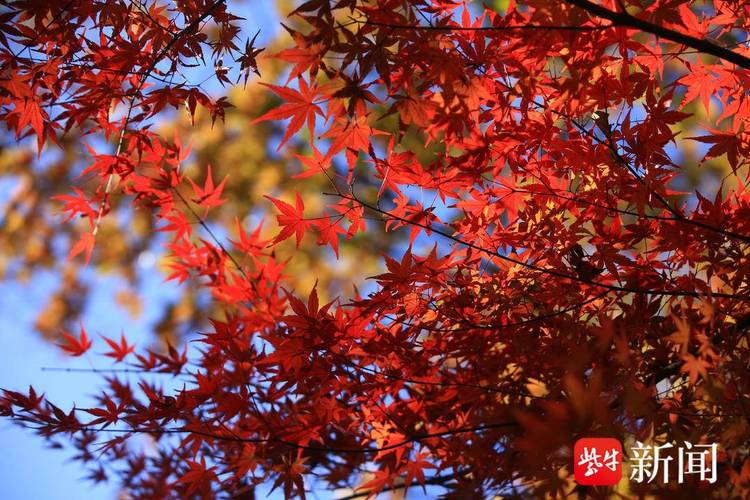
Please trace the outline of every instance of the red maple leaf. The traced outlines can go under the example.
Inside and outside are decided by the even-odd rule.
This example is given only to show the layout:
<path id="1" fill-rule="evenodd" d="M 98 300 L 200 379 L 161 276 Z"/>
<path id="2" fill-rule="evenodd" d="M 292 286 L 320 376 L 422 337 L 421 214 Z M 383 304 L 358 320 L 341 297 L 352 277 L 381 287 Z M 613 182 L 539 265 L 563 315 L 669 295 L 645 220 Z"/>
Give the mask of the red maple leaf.
<path id="1" fill-rule="evenodd" d="M 214 207 L 219 206 L 225 202 L 221 197 L 227 178 L 226 176 L 217 186 L 215 186 L 212 178 L 212 169 L 209 163 L 207 170 L 206 179 L 202 188 L 190 179 L 188 177 L 188 180 L 194 190 L 195 196 L 192 201 L 208 209 Z"/>
<path id="2" fill-rule="evenodd" d="M 134 345 L 129 345 L 126 340 L 123 333 L 121 337 L 119 344 L 115 341 L 103 336 L 102 337 L 112 350 L 112 351 L 103 354 L 106 356 L 114 358 L 116 362 L 120 362 L 124 360 L 126 356 L 134 351 L 135 347 Z"/>
<path id="3" fill-rule="evenodd" d="M 72 356 L 80 356 L 86 352 L 92 345 L 92 343 L 87 336 L 83 324 L 81 324 L 79 336 L 78 338 L 66 331 L 61 331 L 62 335 L 66 342 L 56 344 Z"/>
<path id="4" fill-rule="evenodd" d="M 280 242 L 294 235 L 296 236 L 296 243 L 298 247 L 305 232 L 310 226 L 311 222 L 304 219 L 304 203 L 299 193 L 296 193 L 295 207 L 283 201 L 266 196 L 283 214 L 277 216 L 277 221 L 282 227 L 281 233 L 275 238 L 274 242 Z"/>
<path id="5" fill-rule="evenodd" d="M 95 242 L 95 236 L 92 230 L 83 234 L 78 241 L 72 248 L 68 256 L 68 260 L 72 260 L 75 256 L 83 252 L 85 253 L 85 261 L 87 265 L 90 261 L 91 255 L 92 254 Z"/>
<path id="6" fill-rule="evenodd" d="M 317 95 L 317 86 L 309 86 L 302 77 L 298 78 L 299 91 L 290 88 L 263 83 L 287 102 L 271 110 L 252 122 L 257 123 L 268 120 L 278 120 L 292 118 L 277 149 L 278 151 L 306 122 L 311 135 L 314 135 L 315 122 L 316 116 L 323 116 L 323 112 L 316 102 Z"/>

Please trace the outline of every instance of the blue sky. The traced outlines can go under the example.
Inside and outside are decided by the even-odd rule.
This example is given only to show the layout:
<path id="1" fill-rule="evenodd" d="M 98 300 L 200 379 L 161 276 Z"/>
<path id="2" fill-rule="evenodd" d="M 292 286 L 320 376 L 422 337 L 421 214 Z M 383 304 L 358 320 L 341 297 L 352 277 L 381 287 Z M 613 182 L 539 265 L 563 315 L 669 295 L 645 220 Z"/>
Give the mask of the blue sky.
<path id="1" fill-rule="evenodd" d="M 54 289 L 55 279 L 38 274 L 28 284 L 0 283 L 0 335 L 3 347 L 0 351 L 0 386 L 24 391 L 29 383 L 66 407 L 74 402 L 83 407 L 90 401 L 90 395 L 100 382 L 95 374 L 54 373 L 42 371 L 42 367 L 62 367 L 81 366 L 81 360 L 66 357 L 59 349 L 35 333 L 32 328 L 36 315 Z M 69 462 L 70 453 L 47 449 L 46 443 L 28 430 L 18 428 L 3 418 L 0 422 L 0 449 L 5 450 L 0 456 L 0 480 L 4 486 L 3 498 L 14 499 L 29 498 L 40 499 L 79 499 L 84 492 L 91 500 L 115 498 L 115 491 L 112 486 L 93 487 L 90 483 L 81 481 L 83 471 L 79 463 Z M 108 332 L 116 325 L 127 324 L 128 320 L 116 306 L 105 304 L 103 308 L 93 304 L 86 309 L 100 312 L 86 314 L 85 321 L 90 331 Z"/>

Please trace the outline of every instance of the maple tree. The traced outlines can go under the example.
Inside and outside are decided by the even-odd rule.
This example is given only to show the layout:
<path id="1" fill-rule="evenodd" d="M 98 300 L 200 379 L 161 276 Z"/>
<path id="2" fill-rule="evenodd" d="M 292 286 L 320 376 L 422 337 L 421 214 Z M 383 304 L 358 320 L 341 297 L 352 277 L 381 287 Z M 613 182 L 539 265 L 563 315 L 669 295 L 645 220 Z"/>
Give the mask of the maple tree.
<path id="1" fill-rule="evenodd" d="M 201 329 L 196 348 L 145 349 L 111 333 L 103 339 L 65 331 L 61 348 L 76 357 L 101 342 L 111 359 L 141 373 L 130 379 L 107 373 L 96 407 L 63 410 L 37 391 L 6 388 L 0 401 L 0 413 L 54 441 L 67 436 L 96 482 L 112 478 L 136 498 L 250 496 L 258 484 L 269 484 L 291 498 L 311 488 L 353 489 L 350 498 L 428 484 L 453 497 L 609 495 L 607 487 L 576 487 L 570 476 L 572 443 L 581 436 L 720 444 L 719 482 L 683 485 L 650 483 L 617 485 L 622 495 L 678 495 L 689 489 L 699 496 L 742 497 L 750 494 L 748 403 L 750 226 L 748 103 L 750 8 L 743 2 L 623 1 L 499 2 L 494 5 L 439 0 L 308 0 L 288 16 L 289 48 L 261 53 L 252 32 L 241 43 L 238 18 L 220 1 L 150 2 L 75 0 L 62 4 L 10 1 L 0 16 L 0 119 L 16 138 L 28 137 L 38 149 L 62 147 L 67 133 L 102 137 L 114 146 L 111 154 L 92 146 L 80 176 L 59 199 L 66 219 L 83 218 L 89 226 L 70 247 L 70 257 L 83 266 L 106 243 L 99 231 L 117 199 L 127 201 L 165 237 L 171 279 L 202 287 L 213 299 L 210 327 Z M 262 85 L 282 103 L 253 117 L 251 128 L 287 120 L 269 148 L 290 151 L 287 167 L 304 183 L 324 190 L 327 202 L 313 211 L 299 191 L 267 194 L 279 228 L 273 235 L 239 221 L 228 236 L 212 230 L 210 214 L 224 207 L 233 172 L 210 157 L 193 176 L 182 167 L 191 154 L 181 139 L 151 129 L 170 108 L 186 109 L 192 123 L 202 108 L 212 122 L 226 116 L 231 102 L 178 79 L 194 60 L 206 60 L 218 82 L 248 81 L 262 53 L 286 66 L 285 78 Z M 341 258 L 367 236 L 404 242 L 383 253 L 384 268 L 347 297 L 318 284 L 307 290 L 291 288 L 287 274 L 298 253 L 281 260 L 276 251 L 312 240 Z M 185 386 L 166 390 L 150 376 L 157 373 L 179 375 Z M 128 444 L 141 436 L 151 436 L 153 447 L 145 452 Z"/>

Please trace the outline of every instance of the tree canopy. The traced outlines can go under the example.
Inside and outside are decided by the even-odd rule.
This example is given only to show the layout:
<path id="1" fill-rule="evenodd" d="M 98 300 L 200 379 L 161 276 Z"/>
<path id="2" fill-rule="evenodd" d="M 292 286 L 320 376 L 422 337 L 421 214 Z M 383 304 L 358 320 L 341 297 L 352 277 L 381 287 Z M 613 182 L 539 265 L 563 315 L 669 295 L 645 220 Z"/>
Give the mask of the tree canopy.
<path id="1" fill-rule="evenodd" d="M 5 268 L 32 278 L 35 268 L 49 265 L 65 276 L 56 307 L 43 312 L 40 327 L 74 357 L 99 344 L 116 365 L 103 375 L 95 408 L 61 408 L 35 388 L 6 387 L 0 400 L 0 415 L 74 448 L 93 481 L 113 480 L 135 498 L 250 498 L 258 484 L 272 485 L 289 497 L 304 497 L 306 491 L 344 491 L 350 498 L 429 485 L 451 498 L 641 495 L 735 498 L 750 495 L 748 340 L 750 325 L 750 139 L 750 7 L 744 1 L 618 0 L 595 1 L 311 0 L 290 6 L 283 40 L 261 48 L 250 8 L 221 0 L 73 0 L 66 2 L 5 1 L 0 16 L 0 122 L 24 147 L 7 153 L 3 174 L 21 180 L 4 216 L 0 244 Z M 158 250 L 166 278 L 181 284 L 187 306 L 164 312 L 163 346 L 133 346 L 114 324 L 103 340 L 77 324 L 81 298 L 92 290 L 78 280 L 78 270 L 92 265 L 138 280 L 132 263 L 146 249 Z M 687 484 L 624 481 L 613 487 L 578 487 L 572 477 L 572 443 L 584 436 L 614 437 L 623 442 L 718 443 L 718 482 L 689 479 Z M 190 78 L 198 74 L 228 87 L 218 95 Z M 63 235 L 67 256 L 54 252 L 52 235 Z"/>

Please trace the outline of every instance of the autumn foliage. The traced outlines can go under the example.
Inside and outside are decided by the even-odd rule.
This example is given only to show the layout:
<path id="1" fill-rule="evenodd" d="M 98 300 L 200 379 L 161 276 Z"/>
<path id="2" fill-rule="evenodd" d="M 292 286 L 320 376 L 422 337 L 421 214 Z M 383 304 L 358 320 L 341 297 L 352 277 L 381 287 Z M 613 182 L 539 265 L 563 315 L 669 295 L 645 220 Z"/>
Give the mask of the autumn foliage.
<path id="1" fill-rule="evenodd" d="M 620 484 L 614 490 L 623 495 L 736 498 L 750 496 L 750 344 L 750 136 L 750 6 L 739 0 L 700 2 L 673 0 L 474 2 L 426 0 L 308 0 L 289 14 L 285 49 L 260 51 L 254 34 L 239 29 L 240 15 L 252 24 L 252 14 L 222 1 L 79 0 L 54 2 L 6 1 L 0 14 L 0 117 L 8 133 L 34 144 L 40 156 L 76 133 L 89 145 L 77 181 L 59 188 L 60 221 L 87 221 L 68 253 L 82 267 L 108 243 L 99 230 L 116 202 L 148 215 L 170 261 L 168 279 L 209 292 L 214 312 L 189 345 L 159 349 L 132 345 L 115 324 L 102 340 L 84 329 L 64 333 L 59 345 L 75 357 L 95 347 L 131 373 L 104 373 L 96 407 L 61 409 L 34 388 L 7 387 L 0 401 L 0 414 L 51 439 L 72 445 L 94 481 L 113 480 L 135 498 L 250 497 L 258 484 L 272 485 L 289 497 L 303 497 L 311 488 L 364 497 L 384 491 L 427 486 L 452 498 L 608 496 L 612 487 L 577 488 L 571 477 L 571 448 L 580 436 L 608 436 L 623 441 L 719 443 L 718 482 Z M 206 162 L 197 176 L 182 168 L 192 152 L 177 134 L 161 134 L 155 124 L 173 112 L 222 121 L 232 102 L 181 79 L 198 61 L 220 83 L 262 87 L 277 103 L 254 116 L 251 127 L 280 126 L 266 148 L 285 154 L 287 172 L 325 195 L 326 205 L 312 210 L 299 190 L 267 194 L 266 208 L 277 215 L 251 228 L 240 217 L 228 231 L 213 231 L 210 215 L 226 207 L 233 166 Z M 341 290 L 289 286 L 295 248 L 310 240 L 328 249 L 330 266 L 368 238 L 395 242 L 382 255 L 383 270 Z M 258 75 L 261 58 L 283 65 L 282 77 L 270 82 Z M 180 377 L 178 388 L 164 389 L 153 374 Z M 151 448 L 131 446 L 147 436 Z"/>

